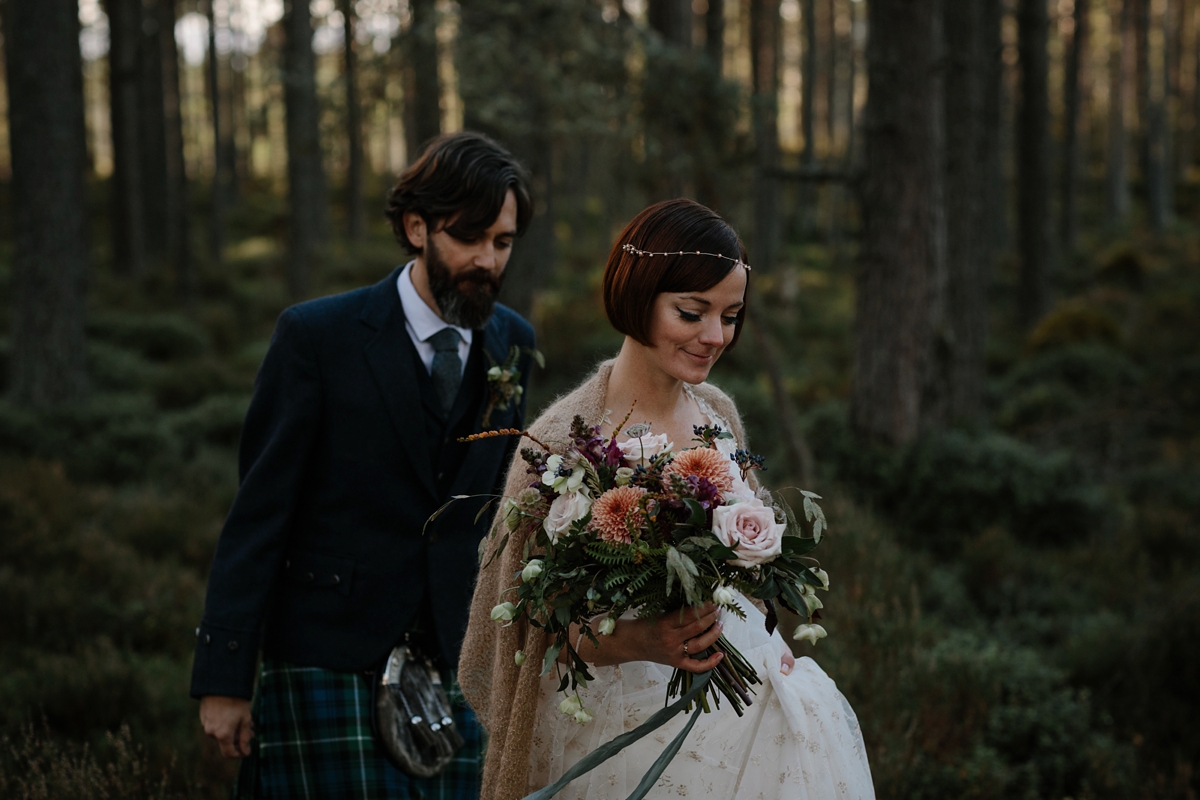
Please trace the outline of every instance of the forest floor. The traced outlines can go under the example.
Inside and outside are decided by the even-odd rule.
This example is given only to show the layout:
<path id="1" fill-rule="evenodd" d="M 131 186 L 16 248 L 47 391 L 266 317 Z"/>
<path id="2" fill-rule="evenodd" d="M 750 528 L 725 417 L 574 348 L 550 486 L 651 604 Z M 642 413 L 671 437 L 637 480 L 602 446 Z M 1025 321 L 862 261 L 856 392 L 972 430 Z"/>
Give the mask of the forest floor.
<path id="1" fill-rule="evenodd" d="M 839 683 L 862 723 L 880 798 L 1195 798 L 1199 762 L 1200 572 L 1200 225 L 1180 223 L 1163 237 L 1132 233 L 1086 241 L 1062 275 L 1060 304 L 1030 336 L 1012 327 L 1015 268 L 1001 263 L 995 282 L 986 419 L 892 451 L 854 442 L 847 423 L 853 305 L 853 245 L 791 244 L 775 272 L 754 275 L 758 309 L 781 355 L 783 379 L 815 458 L 832 533 L 818 552 L 834 583 L 824 609 L 829 638 L 805 650 Z M 138 285 L 99 268 L 92 282 L 88 327 L 92 398 L 80 408 L 34 415 L 0 403 L 0 797 L 224 798 L 234 770 L 200 734 L 196 703 L 187 696 L 194 628 L 201 617 L 206 575 L 224 515 L 236 491 L 236 446 L 256 371 L 286 297 L 277 239 L 236 235 L 223 266 L 202 265 L 198 298 L 185 307 L 165 280 Z M 531 413 L 620 346 L 599 305 L 600 256 L 586 266 L 562 271 L 540 296 L 534 314 L 548 368 L 534 377 Z M 747 340 L 719 363 L 712 379 L 734 395 L 746 418 L 752 446 L 767 456 L 766 482 L 778 489 L 794 482 L 759 347 Z M 362 246 L 334 248 L 318 281 L 323 294 L 376 282 L 401 260 L 400 250 L 381 227 Z M 10 330 L 11 276 L 8 253 L 0 250 L 0 330 Z M 0 338 L 0 384 L 10 345 Z M 247 215 L 245 231 L 271 229 Z"/>

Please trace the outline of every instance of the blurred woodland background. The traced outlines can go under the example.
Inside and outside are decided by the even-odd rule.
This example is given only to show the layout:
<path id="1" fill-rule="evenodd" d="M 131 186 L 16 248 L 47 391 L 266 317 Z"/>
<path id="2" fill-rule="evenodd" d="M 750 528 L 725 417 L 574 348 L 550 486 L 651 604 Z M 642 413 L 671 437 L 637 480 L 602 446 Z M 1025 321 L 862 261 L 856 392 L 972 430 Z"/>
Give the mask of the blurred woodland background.
<path id="1" fill-rule="evenodd" d="M 243 415 L 277 315 L 292 302 L 375 282 L 404 259 L 381 214 L 386 187 L 428 137 L 467 126 L 506 142 L 533 173 L 538 213 L 512 260 L 504 300 L 534 321 L 548 366 L 533 376 L 531 415 L 620 345 L 604 318 L 597 288 L 609 247 L 624 221 L 650 201 L 687 194 L 721 211 L 745 236 L 754 268 L 747 335 L 712 376 L 736 397 L 775 488 L 798 484 L 825 495 L 833 534 L 820 554 L 835 583 L 826 607 L 830 637 L 811 649 L 859 712 L 880 798 L 1195 798 L 1200 778 L 1200 142 L 1200 0 L 95 0 L 3 0 L 0 166 L 0 796 L 7 798 L 224 798 L 233 769 L 202 736 L 186 686 L 212 549 L 236 488 L 236 447 Z"/>

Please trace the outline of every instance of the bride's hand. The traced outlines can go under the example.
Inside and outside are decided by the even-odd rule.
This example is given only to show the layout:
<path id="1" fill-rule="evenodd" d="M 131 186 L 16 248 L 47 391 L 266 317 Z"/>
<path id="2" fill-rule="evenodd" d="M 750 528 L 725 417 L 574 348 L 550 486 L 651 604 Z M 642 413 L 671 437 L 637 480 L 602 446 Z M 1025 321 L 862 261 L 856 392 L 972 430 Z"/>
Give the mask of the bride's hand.
<path id="1" fill-rule="evenodd" d="M 710 603 L 696 610 L 684 609 L 682 613 L 675 611 L 666 613 L 654 620 L 647 620 L 631 634 L 630 648 L 635 657 L 630 659 L 650 661 L 696 673 L 701 673 L 715 668 L 725 655 L 719 652 L 701 660 L 694 657 L 712 646 L 722 634 L 722 624 L 719 620 L 719 607 Z"/>
<path id="2" fill-rule="evenodd" d="M 781 673 L 788 676 L 794 668 L 795 660 L 794 655 L 789 651 L 785 650 L 782 655 L 781 660 Z"/>

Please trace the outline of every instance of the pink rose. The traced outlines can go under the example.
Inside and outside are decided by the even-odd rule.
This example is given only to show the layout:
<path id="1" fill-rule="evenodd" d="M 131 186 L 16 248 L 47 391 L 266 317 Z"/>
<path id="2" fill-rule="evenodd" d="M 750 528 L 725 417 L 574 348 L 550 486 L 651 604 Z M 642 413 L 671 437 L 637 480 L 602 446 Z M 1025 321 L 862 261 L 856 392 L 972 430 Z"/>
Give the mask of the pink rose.
<path id="1" fill-rule="evenodd" d="M 647 462 L 652 458 L 673 448 L 673 443 L 669 442 L 666 434 L 651 435 L 647 434 L 639 438 L 631 438 L 617 444 L 625 460 L 634 463 L 640 463 L 644 458 Z"/>
<path id="2" fill-rule="evenodd" d="M 774 511 L 756 499 L 718 507 L 713 511 L 713 530 L 718 539 L 724 544 L 734 548 L 739 557 L 728 562 L 734 566 L 750 567 L 771 561 L 779 555 L 786 525 L 775 521 Z"/>

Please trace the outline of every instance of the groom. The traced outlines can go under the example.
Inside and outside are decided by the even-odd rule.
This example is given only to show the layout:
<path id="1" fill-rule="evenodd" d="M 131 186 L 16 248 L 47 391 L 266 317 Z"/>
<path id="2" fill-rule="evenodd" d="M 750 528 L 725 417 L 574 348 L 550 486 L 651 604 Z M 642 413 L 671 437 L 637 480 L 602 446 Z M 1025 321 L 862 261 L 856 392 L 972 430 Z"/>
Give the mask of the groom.
<path id="1" fill-rule="evenodd" d="M 200 700 L 200 721 L 228 757 L 248 756 L 239 773 L 238 796 L 338 798 L 477 798 L 482 734 L 453 679 L 476 577 L 477 547 L 490 519 L 477 513 L 502 484 L 517 440 L 497 437 L 464 444 L 458 438 L 488 428 L 523 427 L 524 403 L 503 393 L 489 369 L 520 347 L 520 383 L 527 383 L 534 332 L 524 319 L 496 302 L 514 240 L 530 222 L 531 206 L 525 172 L 509 153 L 481 134 L 463 133 L 436 138 L 403 174 L 389 195 L 387 213 L 399 241 L 414 259 L 374 286 L 299 304 L 283 312 L 257 378 L 240 445 L 240 488 L 220 536 L 208 585 L 205 613 L 198 631 L 190 694 Z M 406 636 L 439 663 L 466 746 L 439 777 L 411 780 L 389 763 L 371 733 L 369 688 L 366 676 Z M 471 495 L 427 523 L 435 511 L 456 495 Z M 253 711 L 250 702 L 257 672 L 259 680 Z"/>

